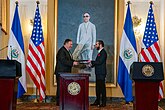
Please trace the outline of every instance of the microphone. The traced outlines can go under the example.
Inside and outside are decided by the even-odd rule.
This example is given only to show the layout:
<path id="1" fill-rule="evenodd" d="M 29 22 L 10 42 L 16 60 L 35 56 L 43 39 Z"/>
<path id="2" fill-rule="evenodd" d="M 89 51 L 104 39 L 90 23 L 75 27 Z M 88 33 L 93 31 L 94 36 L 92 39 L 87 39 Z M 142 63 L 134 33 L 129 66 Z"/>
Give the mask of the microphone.
<path id="1" fill-rule="evenodd" d="M 10 55 L 12 61 L 12 46 L 10 44 L 11 53 L 11 57 Z"/>
<path id="2" fill-rule="evenodd" d="M 1 47 L 0 52 L 8 47 L 9 46 L 6 46 L 2 48 Z"/>

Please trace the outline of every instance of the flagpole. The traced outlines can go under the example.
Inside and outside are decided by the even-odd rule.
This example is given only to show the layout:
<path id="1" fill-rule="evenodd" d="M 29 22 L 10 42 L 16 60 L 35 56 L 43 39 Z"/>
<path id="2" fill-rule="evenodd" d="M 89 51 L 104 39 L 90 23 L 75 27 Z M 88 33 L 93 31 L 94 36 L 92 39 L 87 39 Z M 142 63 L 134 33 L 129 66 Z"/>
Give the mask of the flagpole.
<path id="1" fill-rule="evenodd" d="M 37 5 L 40 4 L 39 0 L 36 1 Z"/>
<path id="2" fill-rule="evenodd" d="M 38 95 L 38 90 L 36 86 L 35 90 L 36 88 L 36 98 L 34 100 L 35 103 L 38 103 L 39 101 L 37 97 Z"/>
<path id="3" fill-rule="evenodd" d="M 37 5 L 41 4 L 40 3 L 39 0 L 36 1 Z M 45 94 L 45 103 L 46 101 L 46 92 Z"/>
<path id="4" fill-rule="evenodd" d="M 38 90 L 36 85 L 36 100 L 35 98 L 34 102 L 37 103 L 41 101 L 37 98 L 38 94 Z M 40 4 L 39 0 L 36 1 L 38 7 L 39 3 Z M 46 99 L 45 97 L 45 101 L 46 103 Z M 46 93 L 45 96 L 46 98 Z M 40 95 L 40 94 L 39 93 L 39 95 Z"/>
<path id="5" fill-rule="evenodd" d="M 126 6 L 127 5 L 131 4 L 130 0 L 129 2 L 128 0 L 127 2 Z"/>
<path id="6" fill-rule="evenodd" d="M 38 97 L 37 99 L 38 93 L 37 85 L 35 89 L 36 89 L 36 98 L 34 100 L 35 103 L 38 103 L 39 101 Z M 36 0 L 37 6 L 40 2 L 37 0 L 37 2 Z"/>
<path id="7" fill-rule="evenodd" d="M 15 4 L 18 5 L 18 1 L 16 1 Z"/>
<path id="8" fill-rule="evenodd" d="M 153 1 L 150 1 L 150 4 L 153 4 Z"/>

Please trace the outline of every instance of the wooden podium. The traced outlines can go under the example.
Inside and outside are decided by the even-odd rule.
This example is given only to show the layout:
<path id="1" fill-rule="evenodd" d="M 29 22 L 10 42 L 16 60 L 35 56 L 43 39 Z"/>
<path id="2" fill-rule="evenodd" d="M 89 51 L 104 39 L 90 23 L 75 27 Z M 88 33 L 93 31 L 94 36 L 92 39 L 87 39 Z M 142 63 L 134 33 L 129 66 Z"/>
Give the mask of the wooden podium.
<path id="1" fill-rule="evenodd" d="M 17 89 L 18 77 L 22 76 L 21 75 L 21 64 L 18 62 L 14 60 L 0 60 L 0 110 L 16 110 L 16 103 Z"/>
<path id="2" fill-rule="evenodd" d="M 88 94 L 89 86 L 89 74 L 79 73 L 75 74 L 67 73 L 60 73 L 60 110 L 88 110 L 89 104 Z"/>
<path id="3" fill-rule="evenodd" d="M 164 79 L 163 68 L 162 63 L 160 62 L 134 62 L 131 67 L 131 70 L 132 78 L 135 82 L 135 101 L 134 106 L 135 110 L 158 110 L 158 103 L 159 87 L 159 83 Z"/>

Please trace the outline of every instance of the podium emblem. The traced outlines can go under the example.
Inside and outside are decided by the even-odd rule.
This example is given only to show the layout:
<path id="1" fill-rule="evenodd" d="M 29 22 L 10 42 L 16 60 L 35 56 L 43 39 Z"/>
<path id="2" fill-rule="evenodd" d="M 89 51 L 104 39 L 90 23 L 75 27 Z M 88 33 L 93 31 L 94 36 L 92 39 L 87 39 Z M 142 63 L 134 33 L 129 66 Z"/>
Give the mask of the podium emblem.
<path id="1" fill-rule="evenodd" d="M 81 89 L 80 85 L 76 82 L 71 82 L 68 86 L 68 90 L 69 94 L 74 95 L 78 95 L 79 94 Z"/>
<path id="2" fill-rule="evenodd" d="M 147 77 L 149 77 L 153 75 L 154 74 L 154 70 L 153 66 L 149 65 L 144 65 L 142 68 L 142 73 Z"/>

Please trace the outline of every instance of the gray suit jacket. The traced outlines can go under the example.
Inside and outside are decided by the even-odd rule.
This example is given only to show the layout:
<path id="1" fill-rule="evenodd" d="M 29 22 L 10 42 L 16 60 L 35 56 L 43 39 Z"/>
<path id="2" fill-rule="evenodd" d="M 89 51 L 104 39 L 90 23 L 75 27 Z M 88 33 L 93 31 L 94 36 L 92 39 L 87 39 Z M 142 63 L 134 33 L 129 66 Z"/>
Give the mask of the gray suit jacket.
<path id="1" fill-rule="evenodd" d="M 84 22 L 79 25 L 77 36 L 77 44 L 84 44 L 82 45 L 86 44 L 89 44 L 90 48 L 92 46 L 90 45 L 95 45 L 96 41 L 96 28 L 94 24 L 89 21 L 87 25 L 87 27 Z"/>

